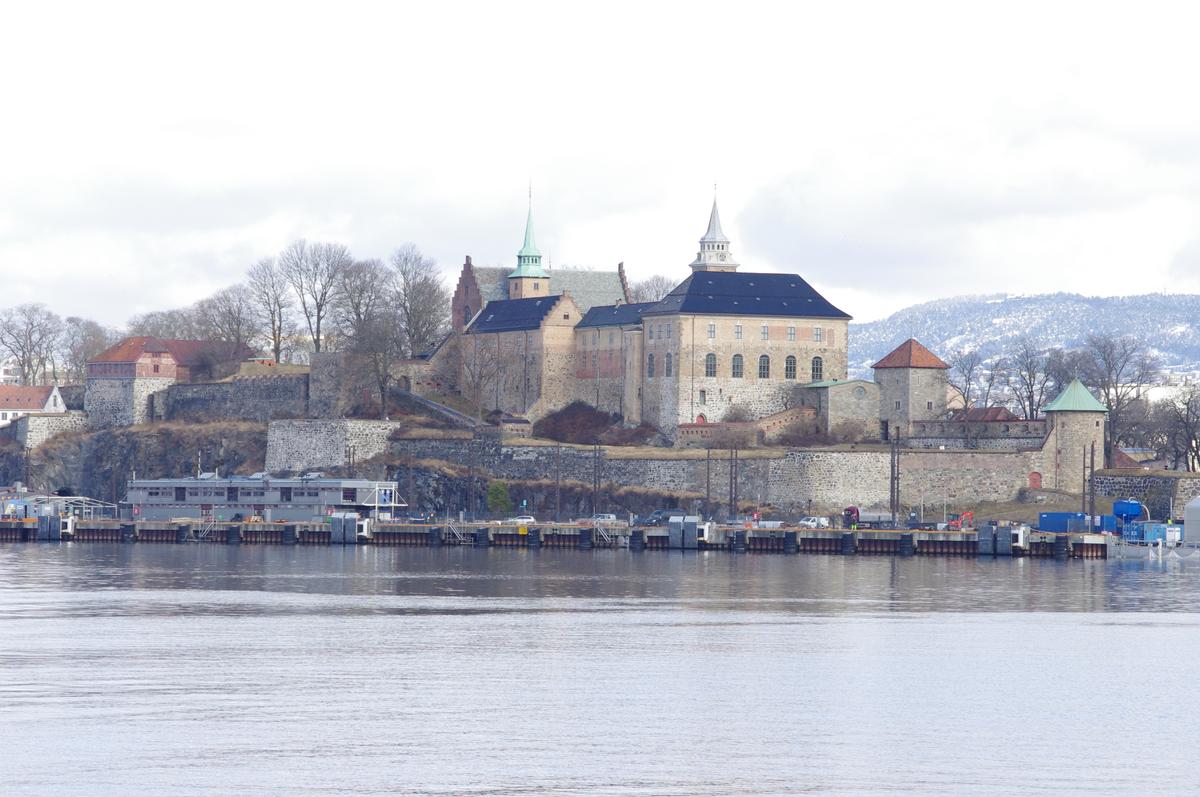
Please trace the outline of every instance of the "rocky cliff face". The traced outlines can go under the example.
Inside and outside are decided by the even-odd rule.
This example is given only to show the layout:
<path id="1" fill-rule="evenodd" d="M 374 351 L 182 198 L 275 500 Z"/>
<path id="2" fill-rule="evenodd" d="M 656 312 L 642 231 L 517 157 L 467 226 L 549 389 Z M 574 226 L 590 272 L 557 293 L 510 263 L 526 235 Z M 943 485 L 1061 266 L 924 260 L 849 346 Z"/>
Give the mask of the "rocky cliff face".
<path id="1" fill-rule="evenodd" d="M 90 432 L 78 432 L 59 435 L 27 454 L 11 449 L 0 451 L 0 485 L 20 481 L 35 490 L 53 491 L 63 490 L 107 501 L 123 500 L 127 480 L 135 474 L 140 478 L 152 478 L 191 475 L 196 471 L 198 454 L 202 470 L 247 474 L 263 470 L 266 445 L 266 424 L 243 422 L 216 422 L 204 424 L 163 423 Z"/>

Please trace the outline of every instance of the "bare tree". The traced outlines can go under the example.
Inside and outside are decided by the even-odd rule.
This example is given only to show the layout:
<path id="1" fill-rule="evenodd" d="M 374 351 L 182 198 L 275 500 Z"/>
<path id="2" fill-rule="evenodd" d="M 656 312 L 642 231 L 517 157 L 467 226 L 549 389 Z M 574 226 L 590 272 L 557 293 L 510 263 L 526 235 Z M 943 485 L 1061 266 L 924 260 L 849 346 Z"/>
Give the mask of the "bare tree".
<path id="1" fill-rule="evenodd" d="M 981 374 L 983 361 L 982 357 L 977 349 L 967 350 L 953 351 L 949 356 L 949 362 L 951 369 L 949 376 L 950 386 L 959 394 L 962 399 L 964 409 L 969 409 L 972 405 L 972 399 L 976 390 L 976 382 Z"/>
<path id="2" fill-rule="evenodd" d="M 1200 471 L 1200 387 L 1192 386 L 1172 398 L 1156 402 L 1149 413 L 1151 419 L 1149 440 L 1160 453 L 1170 458 L 1174 469 L 1182 468 L 1190 472 Z"/>
<path id="3" fill-rule="evenodd" d="M 677 282 L 664 275 L 658 274 L 636 282 L 630 285 L 630 303 L 656 302 L 662 299 L 676 287 Z"/>
<path id="4" fill-rule="evenodd" d="M 395 289 L 392 275 L 378 259 L 350 262 L 338 275 L 332 320 L 338 334 L 342 349 L 355 350 L 359 344 L 376 333 L 376 326 L 383 307 L 394 304 Z"/>
<path id="5" fill-rule="evenodd" d="M 997 392 L 1002 392 L 1009 383 L 1009 370 L 1007 360 L 1003 357 L 999 357 L 990 364 L 980 382 L 980 401 L 982 406 L 990 407 Z"/>
<path id="6" fill-rule="evenodd" d="M 461 353 L 463 388 L 465 396 L 474 405 L 477 418 L 482 418 L 487 395 L 499 382 L 502 369 L 502 359 L 490 347 L 480 344 L 479 335 L 462 335 L 458 337 Z"/>
<path id="7" fill-rule="evenodd" d="M 309 243 L 304 240 L 298 240 L 286 248 L 279 257 L 279 265 L 284 276 L 296 294 L 312 343 L 314 352 L 318 353 L 323 350 L 323 326 L 337 298 L 337 289 L 341 273 L 351 262 L 350 253 L 344 245 L 333 243 Z"/>
<path id="8" fill-rule="evenodd" d="M 244 346 L 248 347 L 258 335 L 259 329 L 257 314 L 250 289 L 243 283 L 220 290 L 212 296 L 197 303 L 194 307 L 197 323 L 203 333 L 201 338 L 228 343 L 231 352 L 237 352 Z"/>
<path id="9" fill-rule="evenodd" d="M 148 336 L 163 339 L 200 339 L 204 333 L 194 307 L 182 308 L 163 311 L 154 311 L 138 315 L 130 319 L 128 326 L 129 334 L 136 336 Z"/>
<path id="10" fill-rule="evenodd" d="M 59 374 L 66 384 L 80 384 L 86 379 L 86 364 L 116 342 L 119 335 L 113 330 L 107 329 L 95 321 L 72 316 L 65 320 L 56 358 L 59 368 Z"/>
<path id="11" fill-rule="evenodd" d="M 1137 413 L 1136 405 L 1142 393 L 1158 374 L 1158 363 L 1141 341 L 1131 336 L 1117 336 L 1109 334 L 1088 334 L 1085 343 L 1081 379 L 1100 394 L 1099 399 L 1109 408 L 1105 432 L 1105 462 L 1111 465 L 1114 451 L 1129 432 Z"/>
<path id="12" fill-rule="evenodd" d="M 1008 356 L 1010 384 L 1013 388 L 1016 401 L 1023 417 L 1028 420 L 1036 419 L 1041 413 L 1042 408 L 1047 400 L 1047 391 L 1050 380 L 1046 370 L 1047 358 L 1046 352 L 1029 337 L 1021 337 L 1016 340 Z"/>
<path id="13" fill-rule="evenodd" d="M 275 361 L 281 363 L 286 343 L 296 331 L 291 311 L 294 306 L 288 282 L 273 258 L 265 258 L 252 265 L 247 273 L 247 283 L 260 328 Z"/>
<path id="14" fill-rule="evenodd" d="M 392 253 L 390 260 L 396 279 L 396 300 L 399 312 L 399 322 L 402 328 L 407 356 L 414 357 L 429 350 L 448 333 L 450 325 L 450 295 L 433 260 L 423 255 L 413 243 L 406 243 Z"/>
<path id="15" fill-rule="evenodd" d="M 34 385 L 46 376 L 47 366 L 53 358 L 62 328 L 62 320 L 44 305 L 28 303 L 0 312 L 0 348 L 8 353 L 16 363 L 21 384 Z"/>

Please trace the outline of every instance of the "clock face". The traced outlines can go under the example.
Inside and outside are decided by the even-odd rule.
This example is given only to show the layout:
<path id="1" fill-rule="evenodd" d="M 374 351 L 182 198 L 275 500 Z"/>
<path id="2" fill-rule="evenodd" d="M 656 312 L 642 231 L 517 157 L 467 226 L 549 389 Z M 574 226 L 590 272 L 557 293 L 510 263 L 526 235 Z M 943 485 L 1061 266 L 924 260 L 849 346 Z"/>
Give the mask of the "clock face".
<path id="1" fill-rule="evenodd" d="M 725 261 L 726 259 L 726 254 L 723 253 L 719 255 L 719 259 L 722 261 Z"/>
<path id="2" fill-rule="evenodd" d="M 865 396 L 866 392 L 864 387 L 860 386 L 855 388 L 854 393 L 856 397 L 860 398 Z"/>

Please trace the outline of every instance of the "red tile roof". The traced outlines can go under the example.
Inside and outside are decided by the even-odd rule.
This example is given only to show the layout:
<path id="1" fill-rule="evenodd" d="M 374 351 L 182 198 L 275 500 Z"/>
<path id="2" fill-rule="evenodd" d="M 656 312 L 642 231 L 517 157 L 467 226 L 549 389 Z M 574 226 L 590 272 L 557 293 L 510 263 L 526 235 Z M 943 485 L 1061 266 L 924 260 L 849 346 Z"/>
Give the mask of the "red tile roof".
<path id="1" fill-rule="evenodd" d="M 1020 421 L 1020 418 L 1005 407 L 973 407 L 966 410 L 958 410 L 951 415 L 951 421 L 984 422 L 1007 422 Z"/>
<path id="2" fill-rule="evenodd" d="M 135 362 L 145 353 L 164 352 L 169 353 L 178 365 L 191 366 L 207 360 L 217 360 L 244 359 L 253 355 L 253 351 L 243 345 L 233 351 L 229 344 L 219 341 L 162 339 L 146 336 L 138 336 L 125 339 L 93 358 L 90 362 L 101 362 L 124 363 Z"/>
<path id="3" fill-rule="evenodd" d="M 914 339 L 910 338 L 871 367 L 875 369 L 886 368 L 914 368 L 937 369 L 949 369 L 949 366 L 920 343 Z"/>
<path id="4" fill-rule="evenodd" d="M 52 386 L 28 386 L 0 385 L 0 409 L 9 410 L 40 410 L 44 408 L 54 389 Z"/>

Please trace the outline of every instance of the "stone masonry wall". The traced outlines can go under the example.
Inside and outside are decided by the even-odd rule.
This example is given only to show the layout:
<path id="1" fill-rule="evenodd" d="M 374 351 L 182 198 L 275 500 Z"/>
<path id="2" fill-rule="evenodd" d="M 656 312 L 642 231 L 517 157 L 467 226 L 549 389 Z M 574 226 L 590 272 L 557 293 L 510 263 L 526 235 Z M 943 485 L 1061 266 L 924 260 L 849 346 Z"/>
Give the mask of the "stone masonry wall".
<path id="1" fill-rule="evenodd" d="M 494 438 L 458 439 L 388 440 L 398 423 L 374 421 L 272 421 L 268 432 L 267 469 L 301 471 L 345 466 L 347 446 L 354 446 L 357 462 L 386 451 L 393 459 L 433 459 L 472 465 L 493 478 L 504 480 L 553 480 L 557 472 L 566 480 L 590 482 L 594 465 L 590 447 L 506 444 Z M 778 506 L 794 512 L 837 512 L 849 504 L 876 511 L 886 509 L 888 498 L 889 452 L 877 448 L 850 450 L 800 449 L 777 452 L 762 451 L 739 458 L 739 495 L 744 502 Z M 963 507 L 982 501 L 1011 501 L 1028 482 L 1029 472 L 1037 467 L 1038 452 L 904 451 L 901 458 L 902 501 L 907 505 L 947 503 Z M 711 462 L 704 456 L 680 456 L 680 452 L 664 450 L 663 456 L 626 458 L 620 449 L 602 449 L 600 481 L 615 486 L 639 487 L 703 496 L 707 484 L 715 503 L 728 499 L 729 464 L 726 452 L 714 451 Z"/>
<path id="2" fill-rule="evenodd" d="M 1200 494 L 1200 474 L 1163 471 L 1106 470 L 1097 472 L 1093 482 L 1096 495 L 1114 498 L 1134 498 L 1147 505 L 1153 519 L 1166 519 L 1170 513 L 1179 518 L 1185 505 Z"/>
<path id="3" fill-rule="evenodd" d="M 264 421 L 282 418 L 301 418 L 306 415 L 308 395 L 308 376 L 295 375 L 237 379 L 226 382 L 171 385 L 161 394 L 162 411 L 155 414 L 168 420 L 191 420 L 230 419 Z"/>
<path id="4" fill-rule="evenodd" d="M 347 465 L 351 448 L 355 461 L 362 461 L 383 453 L 388 447 L 388 438 L 392 431 L 406 424 L 398 421 L 296 419 L 271 421 L 268 426 L 266 469 L 271 472 L 282 471 L 303 472 Z"/>
<path id="5" fill-rule="evenodd" d="M 84 430 L 87 426 L 87 415 L 79 410 L 65 413 L 47 414 L 33 414 L 20 417 L 14 424 L 14 436 L 17 443 L 26 449 L 33 449 L 60 433 Z"/>

